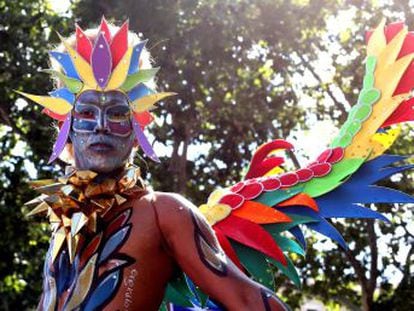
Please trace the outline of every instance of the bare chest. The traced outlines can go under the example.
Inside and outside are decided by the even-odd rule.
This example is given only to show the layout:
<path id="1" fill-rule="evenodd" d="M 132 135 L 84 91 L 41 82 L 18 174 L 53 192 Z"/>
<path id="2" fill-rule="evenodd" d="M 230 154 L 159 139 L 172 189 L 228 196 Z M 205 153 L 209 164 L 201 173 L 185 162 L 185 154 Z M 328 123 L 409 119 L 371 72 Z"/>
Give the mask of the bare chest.
<path id="1" fill-rule="evenodd" d="M 163 244 L 163 240 L 157 226 L 153 210 L 148 206 L 143 203 L 139 206 L 123 208 L 101 223 L 95 235 L 82 238 L 78 243 L 76 255 L 72 263 L 69 259 L 68 249 L 63 248 L 54 261 L 52 261 L 50 251 L 44 268 L 44 292 L 40 306 L 40 310 L 157 310 L 163 296 L 165 287 L 172 273 L 173 267 L 173 262 L 166 252 Z"/>

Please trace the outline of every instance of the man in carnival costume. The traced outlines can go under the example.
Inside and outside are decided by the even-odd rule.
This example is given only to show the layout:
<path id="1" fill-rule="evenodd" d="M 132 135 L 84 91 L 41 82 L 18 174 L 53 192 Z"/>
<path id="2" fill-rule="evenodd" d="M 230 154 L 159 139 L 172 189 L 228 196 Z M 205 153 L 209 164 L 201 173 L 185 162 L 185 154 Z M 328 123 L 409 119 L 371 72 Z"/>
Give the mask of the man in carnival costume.
<path id="1" fill-rule="evenodd" d="M 139 42 L 137 36 L 128 30 L 128 22 L 119 28 L 110 25 L 103 19 L 99 28 L 83 32 L 78 26 L 74 37 L 63 39 L 59 50 L 50 52 L 53 70 L 46 70 L 57 78 L 58 89 L 50 93 L 50 97 L 22 94 L 45 107 L 43 112 L 61 122 L 60 131 L 49 162 L 61 156 L 75 165 L 66 168 L 65 175 L 52 183 L 40 181 L 33 183 L 43 195 L 27 205 L 39 206 L 31 213 L 47 212 L 53 231 L 52 239 L 45 263 L 43 293 L 39 306 L 39 310 L 157 310 L 161 305 L 168 282 L 173 278 L 178 267 L 184 271 L 212 297 L 229 310 L 284 310 L 282 303 L 266 288 L 252 281 L 225 256 L 208 224 L 195 207 L 179 195 L 147 191 L 140 178 L 140 170 L 131 164 L 131 155 L 137 145 L 154 161 L 159 161 L 142 131 L 152 119 L 149 109 L 158 101 L 174 93 L 157 93 L 150 88 L 157 69 L 151 67 L 144 41 Z"/>
<path id="2" fill-rule="evenodd" d="M 99 28 L 85 32 L 78 27 L 73 38 L 63 39 L 61 49 L 50 52 L 54 66 L 48 72 L 57 79 L 58 88 L 47 96 L 19 93 L 44 107 L 43 112 L 61 123 L 60 130 L 49 162 L 60 156 L 74 162 L 58 180 L 40 180 L 32 183 L 42 195 L 26 204 L 34 208 L 29 214 L 47 213 L 53 232 L 44 268 L 44 290 L 39 306 L 39 310 L 155 310 L 159 308 L 175 310 L 287 310 L 286 306 L 273 294 L 275 288 L 273 270 L 277 268 L 299 286 L 300 279 L 287 252 L 304 254 L 305 239 L 299 225 L 304 225 L 336 241 L 346 249 L 346 243 L 327 218 L 371 218 L 386 219 L 382 215 L 361 205 L 371 203 L 402 203 L 414 201 L 412 197 L 391 189 L 375 187 L 374 183 L 411 166 L 388 166 L 404 157 L 383 155 L 399 134 L 393 124 L 414 120 L 413 105 L 409 92 L 414 85 L 413 73 L 414 41 L 401 22 L 386 27 L 384 22 L 368 35 L 366 70 L 362 90 L 339 134 L 328 148 L 310 165 L 292 172 L 284 172 L 282 168 L 283 158 L 274 155 L 275 150 L 293 148 L 286 140 L 276 140 L 261 146 L 254 155 L 244 180 L 228 188 L 216 190 L 199 209 L 178 195 L 153 192 L 146 189 L 140 178 L 139 169 L 131 164 L 131 154 L 137 146 L 152 160 L 159 161 L 142 131 L 152 120 L 150 110 L 156 102 L 174 93 L 155 93 L 152 82 L 157 69 L 151 68 L 144 41 L 139 42 L 126 23 L 119 28 L 111 26 L 103 19 Z"/>

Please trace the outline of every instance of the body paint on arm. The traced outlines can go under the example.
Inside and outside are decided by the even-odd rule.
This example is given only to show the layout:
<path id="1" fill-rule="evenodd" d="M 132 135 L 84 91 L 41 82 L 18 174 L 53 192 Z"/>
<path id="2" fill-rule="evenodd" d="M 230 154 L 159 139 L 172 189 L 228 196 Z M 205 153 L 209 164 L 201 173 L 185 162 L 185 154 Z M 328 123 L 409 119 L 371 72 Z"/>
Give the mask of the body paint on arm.
<path id="1" fill-rule="evenodd" d="M 190 210 L 191 217 L 194 225 L 194 237 L 198 253 L 200 259 L 207 268 L 216 274 L 222 276 L 227 276 L 226 257 L 224 253 L 214 242 L 214 237 L 208 229 L 207 224 L 202 222 L 200 218 L 195 215 L 193 211 Z"/>

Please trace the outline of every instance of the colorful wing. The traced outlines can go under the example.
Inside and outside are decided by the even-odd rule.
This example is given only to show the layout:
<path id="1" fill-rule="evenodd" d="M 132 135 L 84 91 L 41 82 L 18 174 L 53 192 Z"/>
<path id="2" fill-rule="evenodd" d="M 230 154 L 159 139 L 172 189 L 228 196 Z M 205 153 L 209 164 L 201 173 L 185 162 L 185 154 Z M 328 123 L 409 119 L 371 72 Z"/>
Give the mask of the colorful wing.
<path id="1" fill-rule="evenodd" d="M 329 148 L 320 154 L 316 161 L 296 171 L 284 173 L 280 166 L 283 162 L 283 158 L 274 156 L 276 150 L 293 148 L 287 141 L 277 140 L 261 146 L 254 155 L 246 175 L 246 179 L 229 188 L 217 190 L 211 194 L 206 204 L 200 206 L 200 210 L 212 226 L 222 247 L 228 256 L 240 269 L 267 287 L 274 287 L 271 267 L 275 266 L 300 287 L 300 279 L 294 265 L 287 255 L 290 251 L 303 256 L 306 245 L 305 239 L 299 225 L 304 225 L 338 242 L 342 247 L 347 248 L 346 243 L 339 232 L 328 220 L 332 218 L 373 218 L 386 220 L 385 216 L 361 205 L 371 203 L 399 203 L 414 202 L 414 198 L 398 191 L 374 185 L 379 181 L 392 175 L 412 168 L 412 165 L 399 166 L 389 166 L 406 158 L 400 156 L 382 155 L 396 139 L 399 133 L 398 129 L 385 127 L 414 119 L 413 102 L 408 93 L 414 86 L 414 36 L 408 33 L 406 27 L 400 23 L 384 27 L 384 21 L 368 36 L 366 71 L 357 104 L 351 109 L 347 120 Z M 197 306 L 204 306 L 199 302 Z"/>

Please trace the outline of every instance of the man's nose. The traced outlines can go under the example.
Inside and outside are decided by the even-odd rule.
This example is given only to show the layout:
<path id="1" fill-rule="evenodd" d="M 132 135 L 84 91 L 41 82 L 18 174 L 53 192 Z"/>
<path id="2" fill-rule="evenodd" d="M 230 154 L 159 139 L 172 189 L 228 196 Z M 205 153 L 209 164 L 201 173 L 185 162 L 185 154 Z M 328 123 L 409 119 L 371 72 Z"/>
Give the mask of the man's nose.
<path id="1" fill-rule="evenodd" d="M 105 117 L 103 113 L 101 113 L 98 119 L 97 125 L 96 126 L 94 130 L 96 133 L 100 133 L 107 134 L 110 132 L 108 127 L 104 119 Z"/>

